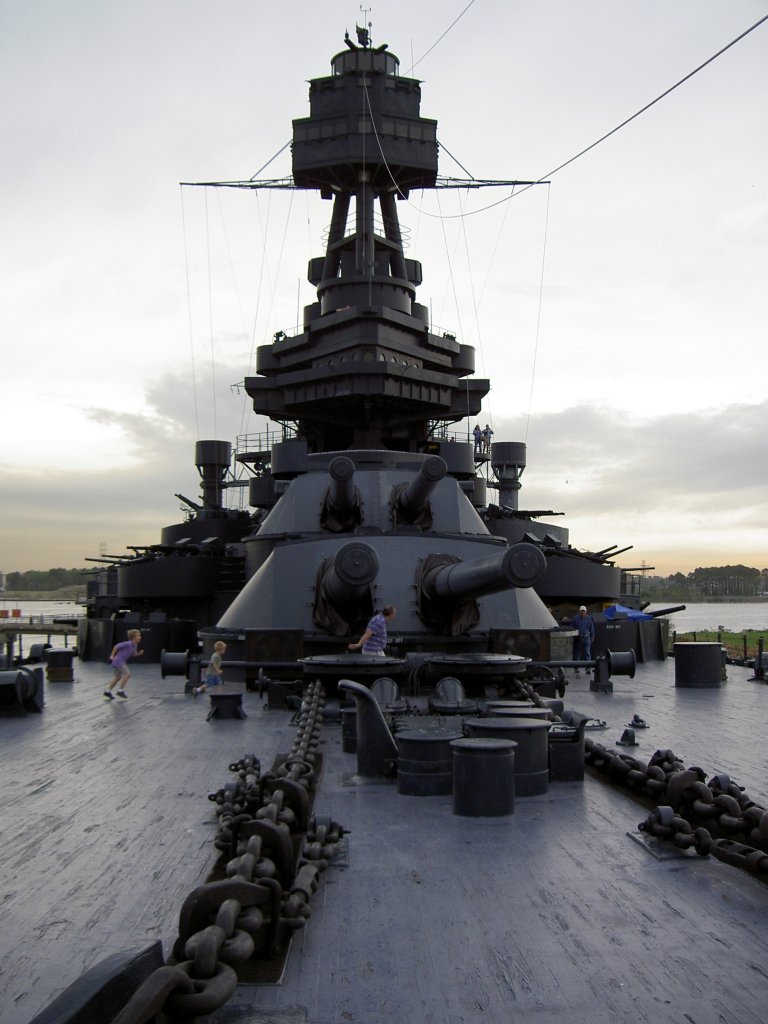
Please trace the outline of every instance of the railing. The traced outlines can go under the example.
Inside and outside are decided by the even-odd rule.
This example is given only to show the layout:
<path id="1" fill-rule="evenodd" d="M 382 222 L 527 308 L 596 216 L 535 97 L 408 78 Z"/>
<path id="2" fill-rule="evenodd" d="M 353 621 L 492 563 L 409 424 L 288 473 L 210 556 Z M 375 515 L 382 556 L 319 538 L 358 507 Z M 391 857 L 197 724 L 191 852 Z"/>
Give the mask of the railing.
<path id="1" fill-rule="evenodd" d="M 726 649 L 728 657 L 735 661 L 749 661 L 761 648 L 764 641 L 765 630 L 730 631 L 722 630 L 700 630 L 684 632 L 680 632 L 673 630 L 670 636 L 670 652 L 674 643 L 699 642 L 709 643 L 714 642 L 718 643 Z"/>

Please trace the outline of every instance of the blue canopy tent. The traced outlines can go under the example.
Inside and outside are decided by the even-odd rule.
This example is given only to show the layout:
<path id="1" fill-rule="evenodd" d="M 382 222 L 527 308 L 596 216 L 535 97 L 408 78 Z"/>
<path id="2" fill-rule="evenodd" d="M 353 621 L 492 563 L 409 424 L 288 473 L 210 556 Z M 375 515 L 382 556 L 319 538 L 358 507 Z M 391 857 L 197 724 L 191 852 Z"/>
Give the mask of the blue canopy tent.
<path id="1" fill-rule="evenodd" d="M 639 610 L 629 608 L 619 604 L 614 604 L 604 609 L 603 613 L 607 619 L 625 618 L 633 620 L 652 620 L 654 616 Z"/>

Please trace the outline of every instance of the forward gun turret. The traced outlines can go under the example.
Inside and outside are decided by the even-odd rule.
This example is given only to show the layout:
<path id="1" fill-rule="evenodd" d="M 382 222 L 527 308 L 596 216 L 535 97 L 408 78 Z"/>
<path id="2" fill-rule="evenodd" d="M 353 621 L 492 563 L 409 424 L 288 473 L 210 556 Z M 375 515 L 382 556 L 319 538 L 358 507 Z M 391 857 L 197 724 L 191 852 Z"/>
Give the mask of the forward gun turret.
<path id="1" fill-rule="evenodd" d="M 532 587 L 542 579 L 546 569 L 546 558 L 538 547 L 525 541 L 491 555 L 470 561 L 463 561 L 455 556 L 440 553 L 427 557 L 422 565 L 418 582 L 419 614 L 428 625 L 445 630 L 448 626 L 452 635 L 465 631 L 478 621 L 480 613 L 475 600 L 479 597 L 516 587 L 525 588 Z"/>
<path id="2" fill-rule="evenodd" d="M 344 545 L 322 564 L 317 576 L 313 617 L 315 623 L 337 636 L 347 635 L 352 622 L 362 617 L 371 616 L 373 609 L 371 586 L 379 571 L 379 559 L 374 547 L 363 542 L 351 542 Z"/>
<path id="3" fill-rule="evenodd" d="M 359 497 L 354 482 L 355 466 L 352 460 L 346 456 L 341 455 L 333 459 L 329 466 L 330 483 L 321 514 L 321 526 L 333 532 L 341 532 L 350 531 L 360 523 L 360 506 Z"/>
<path id="4" fill-rule="evenodd" d="M 421 465 L 418 472 L 408 484 L 402 484 L 395 490 L 394 505 L 397 516 L 408 524 L 423 526 L 431 526 L 428 504 L 430 496 L 437 484 L 445 477 L 447 470 L 446 462 L 438 456 L 430 456 Z"/>

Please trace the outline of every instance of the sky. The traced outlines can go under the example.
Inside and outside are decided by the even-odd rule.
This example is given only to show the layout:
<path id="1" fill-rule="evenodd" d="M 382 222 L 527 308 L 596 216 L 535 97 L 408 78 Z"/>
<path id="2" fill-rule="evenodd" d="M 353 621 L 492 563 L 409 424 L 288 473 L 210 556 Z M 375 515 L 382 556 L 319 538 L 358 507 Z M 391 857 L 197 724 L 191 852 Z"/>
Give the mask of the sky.
<path id="1" fill-rule="evenodd" d="M 274 157 L 260 177 L 289 175 L 291 120 L 308 114 L 307 79 L 325 75 L 347 29 L 369 19 L 374 44 L 387 42 L 406 73 L 422 79 L 422 116 L 437 118 L 441 174 L 503 179 L 542 179 L 668 89 L 768 13 L 768 2 L 564 0 L 389 1 L 365 15 L 359 3 L 172 0 L 0 0 L 1 191 L 0 286 L 2 397 L 0 404 L 0 570 L 85 566 L 87 558 L 159 541 L 160 527 L 184 519 L 175 492 L 198 497 L 193 445 L 198 438 L 231 439 L 265 429 L 236 385 L 252 370 L 255 347 L 292 328 L 315 293 L 305 279 L 307 259 L 321 254 L 331 206 L 312 193 L 181 188 L 179 182 L 249 179 Z M 496 439 L 528 443 L 520 507 L 561 511 L 573 545 L 586 551 L 633 545 L 617 564 L 667 574 L 709 565 L 768 566 L 768 356 L 768 21 L 645 113 L 542 184 L 511 197 L 506 189 L 415 193 L 398 207 L 411 257 L 421 260 L 425 277 L 417 298 L 430 308 L 433 324 L 477 348 L 477 373 L 493 382 L 479 419 L 492 424 Z"/>

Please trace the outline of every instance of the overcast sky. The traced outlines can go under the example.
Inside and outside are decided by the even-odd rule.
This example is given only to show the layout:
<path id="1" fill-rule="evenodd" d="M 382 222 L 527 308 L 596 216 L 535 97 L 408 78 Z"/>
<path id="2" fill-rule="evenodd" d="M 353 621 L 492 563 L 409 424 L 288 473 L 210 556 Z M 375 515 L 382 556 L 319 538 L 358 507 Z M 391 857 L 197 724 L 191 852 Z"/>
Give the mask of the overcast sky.
<path id="1" fill-rule="evenodd" d="M 2 343 L 0 570 L 83 565 L 85 557 L 159 540 L 159 528 L 182 518 L 174 491 L 197 496 L 194 440 L 262 429 L 234 385 L 248 373 L 255 347 L 297 324 L 297 309 L 314 298 L 305 277 L 307 258 L 321 254 L 331 206 L 313 194 L 179 188 L 180 181 L 249 179 L 291 138 L 291 119 L 308 115 L 307 79 L 328 73 L 329 60 L 362 17 L 359 3 L 172 0 L 0 0 L 0 87 L 3 149 L 0 332 Z M 398 207 L 413 256 L 424 264 L 420 301 L 430 306 L 434 324 L 478 348 L 478 372 L 494 384 L 482 414 L 500 440 L 528 441 L 521 507 L 562 511 L 574 545 L 586 549 L 633 545 L 618 564 L 655 566 L 662 574 L 722 563 L 768 566 L 768 441 L 768 21 L 653 108 L 544 184 L 480 213 L 509 191 L 416 193 Z M 374 43 L 388 42 L 406 72 L 422 79 L 422 115 L 437 118 L 441 174 L 464 174 L 450 154 L 475 177 L 539 179 L 629 117 L 768 13 L 768 1 L 476 0 L 441 40 L 468 0 L 417 3 L 389 0 L 372 11 Z M 288 148 L 260 176 L 289 174 Z"/>

